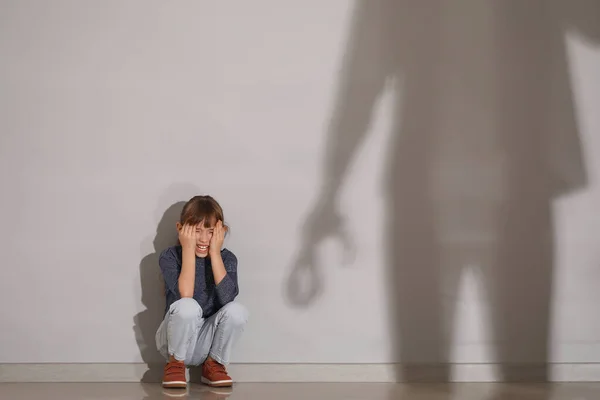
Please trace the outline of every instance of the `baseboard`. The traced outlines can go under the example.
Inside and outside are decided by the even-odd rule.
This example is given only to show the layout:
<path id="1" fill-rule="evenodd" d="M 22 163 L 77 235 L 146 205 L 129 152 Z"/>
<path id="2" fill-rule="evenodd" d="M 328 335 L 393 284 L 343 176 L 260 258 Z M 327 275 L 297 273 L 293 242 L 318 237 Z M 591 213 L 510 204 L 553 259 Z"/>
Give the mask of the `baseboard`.
<path id="1" fill-rule="evenodd" d="M 454 364 L 447 366 L 436 366 L 404 367 L 394 364 L 231 364 L 228 369 L 236 382 L 399 382 L 411 381 L 434 382 L 445 381 L 458 382 L 539 381 L 541 376 L 552 382 L 600 382 L 600 363 L 577 364 L 550 364 L 546 366 L 526 366 L 510 367 L 492 364 Z M 148 368 L 147 364 L 135 363 L 98 364 L 88 363 L 76 364 L 0 364 L 0 382 L 159 382 L 162 374 L 162 366 L 158 365 Z M 189 373 L 192 383 L 198 380 L 198 368 L 191 368 Z M 397 372 L 404 369 L 404 377 Z M 510 380 L 499 377 L 508 375 Z M 503 371 L 501 376 L 498 370 Z"/>

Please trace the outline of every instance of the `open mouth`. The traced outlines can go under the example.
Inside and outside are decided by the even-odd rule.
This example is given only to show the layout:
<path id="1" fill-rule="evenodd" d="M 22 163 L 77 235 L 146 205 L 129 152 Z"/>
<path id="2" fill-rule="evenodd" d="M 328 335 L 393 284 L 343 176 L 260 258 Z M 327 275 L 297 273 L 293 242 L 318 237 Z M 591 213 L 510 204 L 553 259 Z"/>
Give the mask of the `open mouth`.
<path id="1" fill-rule="evenodd" d="M 196 249 L 201 252 L 206 252 L 208 250 L 208 246 L 198 245 L 197 244 Z"/>

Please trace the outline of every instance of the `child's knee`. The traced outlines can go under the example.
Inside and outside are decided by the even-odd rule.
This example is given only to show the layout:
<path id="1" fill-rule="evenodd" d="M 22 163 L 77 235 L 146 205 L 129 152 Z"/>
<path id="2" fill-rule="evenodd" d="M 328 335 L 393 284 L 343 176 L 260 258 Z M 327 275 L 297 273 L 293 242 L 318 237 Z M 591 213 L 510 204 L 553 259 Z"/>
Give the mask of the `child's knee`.
<path id="1" fill-rule="evenodd" d="M 169 313 L 171 318 L 175 318 L 179 320 L 195 320 L 199 319 L 202 315 L 202 309 L 196 300 L 192 298 L 182 298 L 171 305 Z"/>
<path id="2" fill-rule="evenodd" d="M 222 321 L 226 321 L 226 323 L 236 326 L 244 326 L 248 321 L 249 313 L 246 307 L 239 303 L 235 302 L 231 302 L 222 307 Z"/>

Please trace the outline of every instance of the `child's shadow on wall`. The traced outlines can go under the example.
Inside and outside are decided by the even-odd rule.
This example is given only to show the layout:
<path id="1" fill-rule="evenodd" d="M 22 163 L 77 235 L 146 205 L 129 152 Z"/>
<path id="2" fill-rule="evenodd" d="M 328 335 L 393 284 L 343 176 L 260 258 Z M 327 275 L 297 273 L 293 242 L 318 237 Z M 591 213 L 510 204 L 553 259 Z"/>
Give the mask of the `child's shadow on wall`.
<path id="1" fill-rule="evenodd" d="M 143 374 L 142 382 L 161 382 L 165 360 L 158 352 L 155 341 L 155 334 L 164 316 L 165 306 L 164 286 L 158 263 L 159 254 L 166 248 L 178 243 L 176 225 L 185 202 L 181 201 L 170 206 L 164 213 L 158 225 L 153 242 L 154 252 L 144 257 L 140 262 L 141 300 L 146 309 L 134 316 L 134 332 L 143 362 L 147 364 L 148 370 Z"/>

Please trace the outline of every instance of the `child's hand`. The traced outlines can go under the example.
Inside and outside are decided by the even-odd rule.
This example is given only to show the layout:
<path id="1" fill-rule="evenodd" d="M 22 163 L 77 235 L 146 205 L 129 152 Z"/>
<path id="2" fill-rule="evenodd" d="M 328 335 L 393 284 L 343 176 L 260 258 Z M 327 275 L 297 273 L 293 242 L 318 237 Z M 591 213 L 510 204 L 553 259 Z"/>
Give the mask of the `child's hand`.
<path id="1" fill-rule="evenodd" d="M 188 224 L 185 224 L 179 231 L 179 240 L 181 244 L 183 249 L 188 249 L 195 252 L 195 250 L 198 238 L 198 235 L 196 231 L 196 227 Z"/>
<path id="2" fill-rule="evenodd" d="M 227 231 L 227 227 L 223 225 L 222 221 L 218 220 L 216 224 L 211 238 L 210 245 L 210 250 L 211 254 L 219 254 L 221 250 L 222 246 L 224 242 L 225 232 Z"/>

